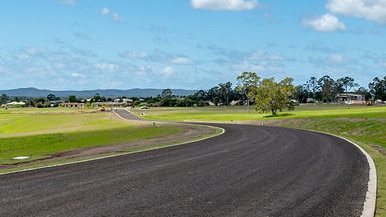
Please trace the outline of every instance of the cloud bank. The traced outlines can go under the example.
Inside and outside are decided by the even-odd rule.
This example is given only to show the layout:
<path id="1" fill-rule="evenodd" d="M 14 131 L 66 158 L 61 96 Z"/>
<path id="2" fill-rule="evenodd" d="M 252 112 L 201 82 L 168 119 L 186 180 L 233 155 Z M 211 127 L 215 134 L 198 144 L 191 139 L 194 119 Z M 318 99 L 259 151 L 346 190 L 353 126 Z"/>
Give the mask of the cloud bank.
<path id="1" fill-rule="evenodd" d="M 339 21 L 337 15 L 341 15 L 351 17 L 363 18 L 367 20 L 373 21 L 377 23 L 382 25 L 386 24 L 386 0 L 328 0 L 325 7 L 328 12 L 321 16 L 316 18 L 306 18 L 302 20 L 303 26 L 310 27 L 317 31 L 329 32 L 336 31 L 342 31 L 346 30 L 345 24 Z"/>
<path id="2" fill-rule="evenodd" d="M 329 0 L 326 6 L 327 10 L 331 12 L 331 13 L 354 17 L 364 18 L 368 20 L 374 21 L 380 24 L 386 24 L 386 0 Z"/>

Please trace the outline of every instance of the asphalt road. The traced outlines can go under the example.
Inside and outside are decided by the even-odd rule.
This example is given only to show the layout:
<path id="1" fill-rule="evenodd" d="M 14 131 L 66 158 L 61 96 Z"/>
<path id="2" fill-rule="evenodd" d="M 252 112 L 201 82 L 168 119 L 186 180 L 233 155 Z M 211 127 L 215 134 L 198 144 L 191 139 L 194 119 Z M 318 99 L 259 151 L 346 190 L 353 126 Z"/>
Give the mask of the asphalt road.
<path id="1" fill-rule="evenodd" d="M 351 216 L 360 216 L 367 188 L 369 166 L 363 154 L 352 145 L 345 141 L 331 136 L 297 130 L 269 127 L 238 125 L 225 125 L 217 124 L 225 129 L 226 133 L 213 138 L 185 145 L 75 164 L 4 175 L 0 175 L 0 216 L 188 216 Z"/>
<path id="2" fill-rule="evenodd" d="M 137 116 L 136 116 L 132 113 L 124 109 L 114 109 L 114 112 L 119 116 L 122 118 L 132 120 L 141 121 L 145 121 L 145 120 Z"/>

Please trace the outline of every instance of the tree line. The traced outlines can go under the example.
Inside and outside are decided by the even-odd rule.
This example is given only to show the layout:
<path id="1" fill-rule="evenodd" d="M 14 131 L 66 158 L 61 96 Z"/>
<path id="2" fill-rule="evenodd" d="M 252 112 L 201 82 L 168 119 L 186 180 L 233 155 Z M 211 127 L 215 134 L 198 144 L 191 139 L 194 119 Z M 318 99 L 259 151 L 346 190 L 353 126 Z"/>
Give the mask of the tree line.
<path id="1" fill-rule="evenodd" d="M 368 84 L 368 87 L 360 87 L 353 78 L 347 76 L 342 78 L 334 79 L 328 75 L 325 75 L 320 78 L 314 77 L 310 77 L 303 85 L 294 86 L 292 78 L 288 77 L 278 82 L 273 78 L 261 78 L 254 72 L 242 72 L 237 78 L 237 84 L 234 86 L 230 81 L 221 83 L 207 90 L 199 90 L 193 94 L 188 96 L 175 96 L 170 89 L 164 89 L 157 97 L 148 97 L 142 98 L 130 97 L 129 104 L 137 106 L 183 107 L 188 107 L 197 106 L 201 107 L 211 105 L 222 106 L 235 105 L 247 105 L 248 111 L 251 105 L 257 110 L 264 112 L 272 112 L 273 116 L 278 111 L 285 109 L 293 109 L 296 102 L 302 103 L 315 102 L 319 102 L 328 103 L 336 101 L 337 94 L 346 93 L 353 93 L 363 95 L 368 101 L 381 100 L 386 101 L 386 75 L 382 78 L 376 77 Z M 24 99 L 20 97 L 13 97 L 14 101 L 24 100 L 27 106 L 44 107 L 53 106 L 52 102 L 58 101 L 77 102 L 83 102 L 91 104 L 95 102 L 110 102 L 115 101 L 126 102 L 127 97 L 120 97 L 117 99 L 107 98 L 96 93 L 93 97 L 87 98 L 77 98 L 74 94 L 65 99 L 62 99 L 50 93 L 47 97 L 31 98 Z M 12 98 L 2 94 L 0 98 L 0 105 L 10 101 Z"/>
<path id="2" fill-rule="evenodd" d="M 302 85 L 294 86 L 292 78 L 288 77 L 278 82 L 273 78 L 261 78 L 254 72 L 244 72 L 237 77 L 237 84 L 234 88 L 231 82 L 221 83 L 207 90 L 199 90 L 194 94 L 189 96 L 181 97 L 173 96 L 169 89 L 165 89 L 161 96 L 158 97 L 158 103 L 154 106 L 180 106 L 184 107 L 197 106 L 205 106 L 212 102 L 215 105 L 222 105 L 227 106 L 235 102 L 239 105 L 247 105 L 248 109 L 252 104 L 256 110 L 263 112 L 272 112 L 273 116 L 279 111 L 286 109 L 293 110 L 296 103 L 313 103 L 317 102 L 328 103 L 336 102 L 338 94 L 347 93 L 351 93 L 364 96 L 366 101 L 372 101 L 379 100 L 386 101 L 386 75 L 382 78 L 376 77 L 369 83 L 367 88 L 359 86 L 354 79 L 348 76 L 335 79 L 326 74 L 320 78 L 312 77 Z"/>
<path id="3" fill-rule="evenodd" d="M 359 86 L 353 78 L 347 76 L 342 78 L 334 79 L 328 75 L 322 76 L 321 78 L 311 77 L 303 85 L 294 86 L 292 78 L 288 77 L 280 81 L 276 82 L 274 78 L 265 78 L 263 79 L 253 72 L 244 72 L 237 77 L 237 84 L 234 88 L 231 82 L 221 83 L 207 90 L 198 90 L 195 94 L 181 98 L 174 96 L 169 92 L 166 95 L 162 94 L 163 98 L 159 101 L 164 101 L 159 106 L 205 106 L 210 102 L 216 105 L 230 105 L 230 102 L 239 101 L 239 104 L 250 105 L 256 105 L 258 110 L 266 111 L 276 107 L 283 108 L 287 106 L 291 107 L 291 103 L 296 101 L 300 103 L 315 102 L 329 103 L 337 101 L 336 94 L 349 93 L 363 95 L 367 101 L 381 100 L 386 101 L 386 76 L 383 78 L 376 77 L 369 83 L 367 88 Z"/>
<path id="4" fill-rule="evenodd" d="M 380 78 L 376 77 L 368 84 L 368 88 L 361 87 L 355 82 L 353 78 L 349 77 L 343 77 L 336 80 L 327 75 L 326 75 L 318 79 L 315 77 L 311 77 L 306 83 L 302 85 L 297 87 L 297 92 L 296 96 L 299 101 L 304 103 L 308 101 L 307 100 L 323 102 L 334 102 L 335 98 L 337 94 L 348 93 L 352 93 L 356 94 L 363 95 L 367 101 L 371 101 L 380 100 L 386 101 L 386 75 L 384 78 Z"/>

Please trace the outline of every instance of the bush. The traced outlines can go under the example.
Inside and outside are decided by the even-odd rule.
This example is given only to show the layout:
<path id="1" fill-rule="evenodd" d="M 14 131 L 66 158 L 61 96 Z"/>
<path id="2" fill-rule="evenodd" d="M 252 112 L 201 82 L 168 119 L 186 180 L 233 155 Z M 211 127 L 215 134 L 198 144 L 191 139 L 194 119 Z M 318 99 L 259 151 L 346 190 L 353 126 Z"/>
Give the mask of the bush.
<path id="1" fill-rule="evenodd" d="M 43 107 L 42 103 L 39 102 L 34 105 L 38 108 L 43 108 Z"/>

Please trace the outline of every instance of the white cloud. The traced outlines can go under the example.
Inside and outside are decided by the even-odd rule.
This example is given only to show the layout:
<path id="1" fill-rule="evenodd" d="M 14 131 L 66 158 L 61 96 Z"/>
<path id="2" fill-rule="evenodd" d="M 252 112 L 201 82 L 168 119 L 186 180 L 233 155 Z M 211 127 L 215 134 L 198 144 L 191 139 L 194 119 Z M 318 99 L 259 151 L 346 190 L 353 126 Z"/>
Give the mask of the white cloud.
<path id="1" fill-rule="evenodd" d="M 35 59 L 42 58 L 46 57 L 46 50 L 42 48 L 36 47 L 25 47 L 12 51 L 11 52 L 11 56 L 19 60 L 30 61 L 30 60 L 32 61 Z"/>
<path id="2" fill-rule="evenodd" d="M 283 56 L 275 54 L 271 54 L 264 52 L 260 51 L 256 51 L 250 55 L 248 59 L 252 61 L 285 61 L 288 59 Z"/>
<path id="3" fill-rule="evenodd" d="M 322 31 L 327 32 L 336 31 L 340 30 L 341 31 L 347 30 L 346 29 L 345 25 L 341 22 L 339 20 L 337 17 L 331 14 L 328 13 L 321 16 L 322 17 L 313 18 L 309 18 L 303 19 L 302 24 L 307 27 L 311 27 L 318 31 Z"/>
<path id="4" fill-rule="evenodd" d="M 108 15 L 110 12 L 111 11 L 107 8 L 103 8 L 101 12 L 101 15 Z"/>
<path id="5" fill-rule="evenodd" d="M 332 63 L 339 64 L 344 64 L 346 62 L 346 58 L 343 56 L 339 54 L 331 54 L 329 58 Z"/>
<path id="6" fill-rule="evenodd" d="M 95 68 L 96 68 L 101 71 L 106 72 L 115 72 L 119 67 L 118 65 L 110 63 L 97 63 L 99 64 L 95 64 Z"/>
<path id="7" fill-rule="evenodd" d="M 192 64 L 192 61 L 189 59 L 185 57 L 176 57 L 172 59 L 171 62 L 171 63 L 184 65 L 191 64 Z"/>
<path id="8" fill-rule="evenodd" d="M 218 10 L 251 10 L 257 7 L 259 5 L 258 4 L 257 0 L 191 0 L 190 2 L 193 7 L 197 9 Z"/>
<path id="9" fill-rule="evenodd" d="M 149 74 L 153 73 L 153 71 L 154 71 L 152 67 L 148 65 L 144 66 L 139 66 L 137 70 L 135 72 L 136 75 L 139 76 L 144 77 Z"/>
<path id="10" fill-rule="evenodd" d="M 77 78 L 84 78 L 85 76 L 83 74 L 77 73 L 72 73 L 71 76 Z"/>
<path id="11" fill-rule="evenodd" d="M 120 17 L 117 13 L 112 12 L 111 10 L 107 8 L 103 8 L 100 13 L 103 16 L 109 16 L 111 17 L 113 21 L 118 22 L 124 22 L 124 19 Z"/>
<path id="12" fill-rule="evenodd" d="M 170 76 L 175 73 L 175 71 L 173 67 L 167 66 L 161 70 L 161 74 L 164 76 Z"/>
<path id="13" fill-rule="evenodd" d="M 118 22 L 122 22 L 123 20 L 118 14 L 114 13 L 111 15 L 111 16 L 114 21 Z"/>
<path id="14" fill-rule="evenodd" d="M 319 56 L 313 56 L 308 58 L 308 62 L 315 68 L 324 71 L 326 71 L 334 73 L 341 73 L 346 74 L 351 73 L 358 72 L 359 61 L 355 58 L 347 56 L 340 54 L 327 54 L 329 55 Z"/>
<path id="15" fill-rule="evenodd" d="M 121 57 L 124 58 L 140 59 L 142 59 L 148 57 L 148 54 L 146 52 L 142 52 L 130 51 L 132 52 L 128 52 L 120 54 Z"/>
<path id="16" fill-rule="evenodd" d="M 16 57 L 17 58 L 21 60 L 28 60 L 32 57 L 31 56 L 23 53 L 21 54 L 17 54 Z"/>
<path id="17" fill-rule="evenodd" d="M 386 24 L 386 0 L 329 0 L 326 7 L 331 13 L 363 18 L 374 21 L 381 24 Z"/>

